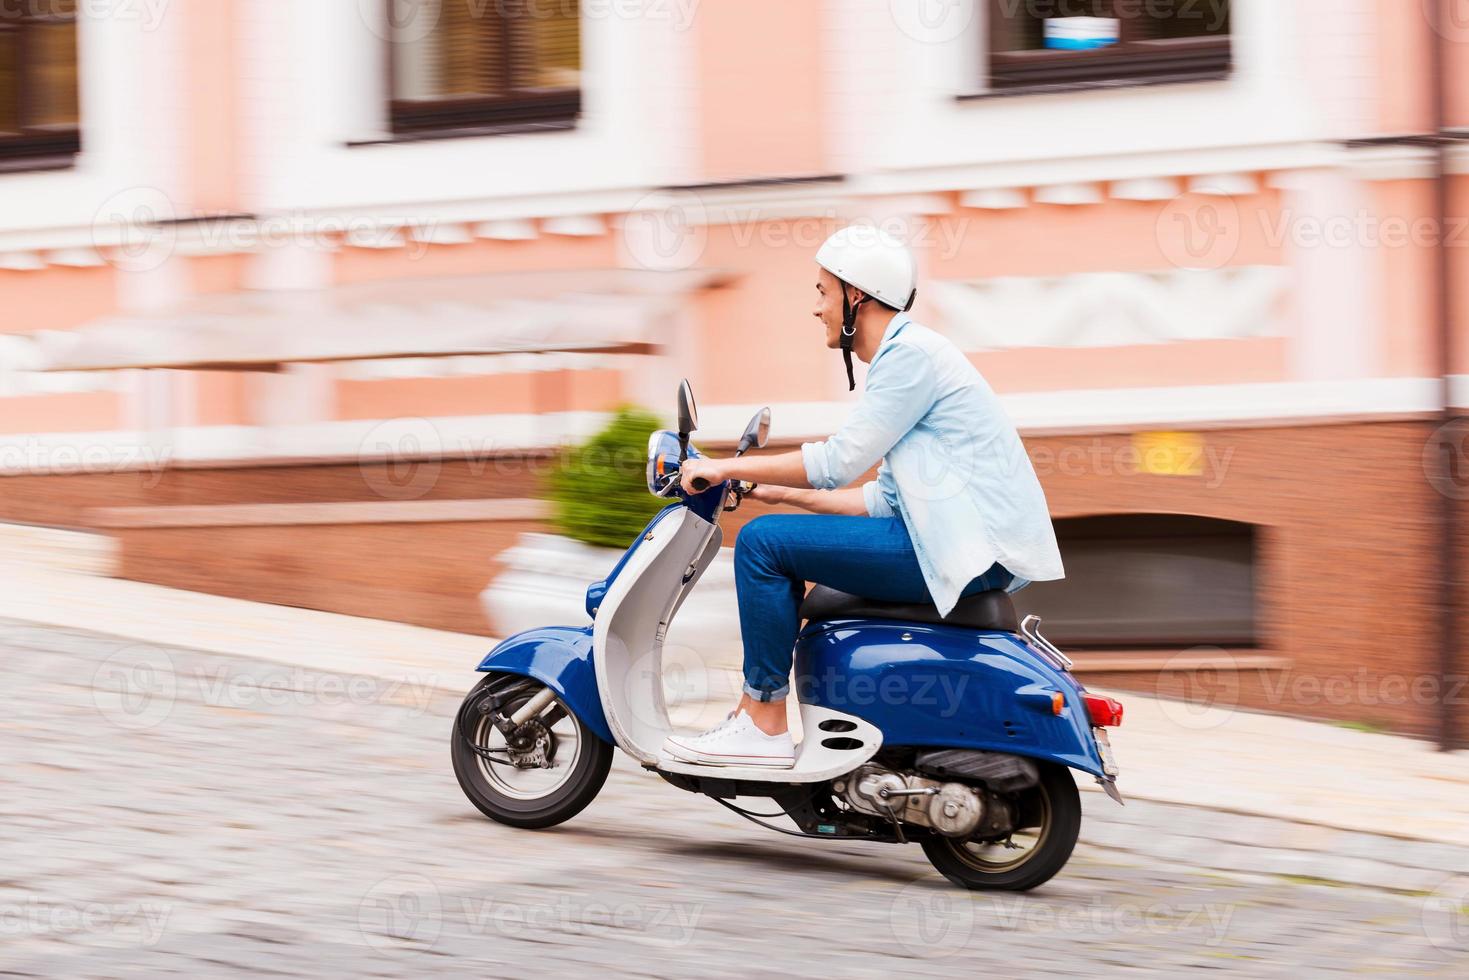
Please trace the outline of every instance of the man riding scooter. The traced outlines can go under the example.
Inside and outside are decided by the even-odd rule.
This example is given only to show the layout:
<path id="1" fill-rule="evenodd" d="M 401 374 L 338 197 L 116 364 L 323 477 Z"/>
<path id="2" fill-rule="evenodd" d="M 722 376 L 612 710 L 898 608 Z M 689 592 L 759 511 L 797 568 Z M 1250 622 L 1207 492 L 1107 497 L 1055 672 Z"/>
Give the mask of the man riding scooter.
<path id="1" fill-rule="evenodd" d="M 690 458 L 681 469 L 682 487 L 692 494 L 700 481 L 740 480 L 758 484 L 751 496 L 767 503 L 794 505 L 812 514 L 760 516 L 740 530 L 735 549 L 737 592 L 744 647 L 744 695 L 723 723 L 700 735 L 669 735 L 663 748 L 676 759 L 701 765 L 792 767 L 796 751 L 787 727 L 786 704 L 806 582 L 885 602 L 932 603 L 947 616 L 961 597 L 999 588 L 1014 592 L 1029 582 L 1060 579 L 1064 573 L 1044 494 L 1012 423 L 984 378 L 950 341 L 907 316 L 916 296 L 916 266 L 907 248 L 875 227 L 854 225 L 833 234 L 819 250 L 816 317 L 824 326 L 827 347 L 843 351 L 850 389 L 855 389 L 852 355 L 869 365 L 864 392 L 845 425 L 828 440 L 804 444 L 798 452 L 722 459 Z M 845 489 L 881 460 L 876 479 L 860 487 Z"/>

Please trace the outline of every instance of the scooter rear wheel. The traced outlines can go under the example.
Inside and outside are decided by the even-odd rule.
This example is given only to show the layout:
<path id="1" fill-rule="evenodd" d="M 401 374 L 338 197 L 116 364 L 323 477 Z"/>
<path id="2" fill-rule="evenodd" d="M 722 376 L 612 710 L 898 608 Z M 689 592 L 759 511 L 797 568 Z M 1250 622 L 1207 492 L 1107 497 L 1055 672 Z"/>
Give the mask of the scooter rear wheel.
<path id="1" fill-rule="evenodd" d="M 923 850 L 933 866 L 950 881 L 967 889 L 1022 891 L 1032 889 L 1049 880 L 1067 863 L 1078 838 L 1081 820 L 1081 805 L 1078 789 L 1068 769 L 1055 764 L 1041 764 L 1039 785 L 1031 792 L 1037 795 L 1027 808 L 1036 818 L 1030 827 L 1019 829 L 1004 842 L 963 841 L 945 837 L 933 837 L 922 841 Z"/>
<path id="2" fill-rule="evenodd" d="M 541 829 L 564 822 L 582 811 L 600 791 L 610 768 L 614 748 L 597 736 L 558 699 L 541 715 L 550 736 L 550 767 L 521 769 L 511 763 L 488 758 L 475 751 L 474 745 L 505 761 L 508 756 L 505 738 L 485 715 L 472 708 L 488 688 L 510 695 L 501 709 L 510 714 L 545 687 L 532 679 L 507 674 L 489 674 L 466 696 L 465 705 L 471 709 L 457 712 L 451 739 L 451 754 L 456 777 L 468 800 L 489 818 L 510 826 L 527 829 Z"/>

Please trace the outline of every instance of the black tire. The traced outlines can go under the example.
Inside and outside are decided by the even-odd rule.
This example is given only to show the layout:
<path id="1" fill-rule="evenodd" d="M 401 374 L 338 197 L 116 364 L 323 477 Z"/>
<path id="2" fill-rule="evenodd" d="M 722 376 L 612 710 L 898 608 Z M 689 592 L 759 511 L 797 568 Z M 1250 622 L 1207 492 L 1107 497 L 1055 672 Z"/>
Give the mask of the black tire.
<path id="1" fill-rule="evenodd" d="M 1038 794 L 1034 809 L 1039 815 L 1036 845 L 1014 864 L 1004 865 L 982 860 L 968 842 L 937 836 L 923 840 L 922 847 L 931 864 L 951 882 L 967 889 L 1021 891 L 1032 889 L 1049 880 L 1065 866 L 1078 839 L 1081 821 L 1081 804 L 1078 790 L 1069 769 L 1053 764 L 1041 764 L 1040 783 L 1031 793 Z"/>
<path id="2" fill-rule="evenodd" d="M 557 698 L 556 702 L 575 731 L 577 737 L 575 758 L 566 776 L 544 795 L 531 798 L 511 795 L 495 784 L 495 779 L 486 771 L 512 773 L 518 771 L 512 766 L 483 760 L 469 745 L 466 738 L 477 738 L 483 747 L 494 728 L 477 712 L 457 712 L 451 738 L 451 754 L 456 777 L 468 800 L 490 819 L 509 826 L 526 829 L 541 829 L 559 824 L 578 814 L 594 799 L 604 783 L 610 768 L 614 747 L 596 735 Z M 523 703 L 543 687 L 538 682 L 502 674 L 488 674 L 465 698 L 466 703 L 477 699 L 485 688 L 498 684 L 518 685 L 519 689 L 510 707 Z M 524 770 L 530 772 L 543 772 L 547 770 Z M 460 714 L 466 718 L 461 726 Z"/>

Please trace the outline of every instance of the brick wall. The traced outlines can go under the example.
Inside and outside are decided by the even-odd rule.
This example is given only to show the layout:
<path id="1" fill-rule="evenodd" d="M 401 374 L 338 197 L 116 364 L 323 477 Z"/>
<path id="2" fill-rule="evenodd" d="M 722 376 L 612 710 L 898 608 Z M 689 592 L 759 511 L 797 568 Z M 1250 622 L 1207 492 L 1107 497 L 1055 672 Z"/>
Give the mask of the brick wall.
<path id="1" fill-rule="evenodd" d="M 1026 440 L 1056 517 L 1142 513 L 1186 513 L 1258 525 L 1257 593 L 1263 650 L 1225 652 L 1244 666 L 1235 671 L 1156 670 L 1178 651 L 1109 651 L 1105 663 L 1151 665 L 1153 669 L 1083 672 L 1088 684 L 1184 697 L 1193 701 L 1351 721 L 1425 735 L 1436 732 L 1438 694 L 1456 695 L 1460 732 L 1469 732 L 1469 690 L 1441 685 L 1437 676 L 1437 494 L 1424 475 L 1423 448 L 1433 424 L 1407 421 L 1202 432 L 1202 468 L 1196 475 L 1156 475 L 1138 470 L 1132 435 L 1034 437 Z M 318 524 L 303 526 L 120 529 L 124 576 L 166 585 L 477 633 L 494 633 L 477 606 L 477 594 L 499 570 L 496 555 L 538 524 L 526 520 L 447 523 Z M 411 484 L 425 492 L 414 500 L 536 497 L 545 463 L 505 457 L 495 462 L 444 460 L 430 481 L 354 464 L 167 471 L 159 475 L 0 478 L 0 519 L 85 527 L 90 507 L 387 500 L 381 488 Z M 740 526 L 768 509 L 749 503 L 726 520 L 725 544 L 732 544 Z M 1286 658 L 1292 666 L 1258 666 L 1254 652 Z M 1469 568 L 1469 533 L 1459 543 L 1460 568 Z M 1464 527 L 1469 529 L 1469 501 L 1457 501 Z"/>

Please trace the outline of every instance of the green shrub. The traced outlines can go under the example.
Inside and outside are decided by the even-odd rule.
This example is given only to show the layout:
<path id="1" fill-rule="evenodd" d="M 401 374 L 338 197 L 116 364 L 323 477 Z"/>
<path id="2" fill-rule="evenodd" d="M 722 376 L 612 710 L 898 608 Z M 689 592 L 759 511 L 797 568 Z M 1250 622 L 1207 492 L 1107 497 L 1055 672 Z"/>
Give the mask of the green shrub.
<path id="1" fill-rule="evenodd" d="M 558 533 L 590 545 L 625 548 L 659 509 L 669 502 L 653 496 L 647 489 L 645 471 L 647 443 L 651 432 L 664 427 L 655 415 L 624 405 L 605 428 L 587 442 L 567 453 L 551 477 L 552 521 Z"/>

